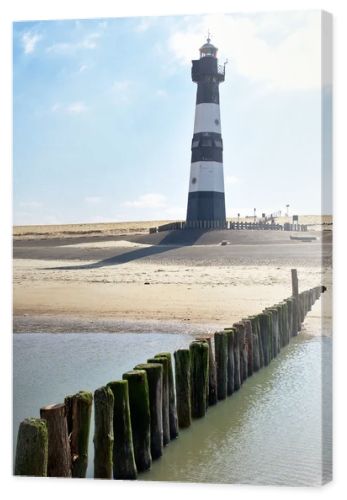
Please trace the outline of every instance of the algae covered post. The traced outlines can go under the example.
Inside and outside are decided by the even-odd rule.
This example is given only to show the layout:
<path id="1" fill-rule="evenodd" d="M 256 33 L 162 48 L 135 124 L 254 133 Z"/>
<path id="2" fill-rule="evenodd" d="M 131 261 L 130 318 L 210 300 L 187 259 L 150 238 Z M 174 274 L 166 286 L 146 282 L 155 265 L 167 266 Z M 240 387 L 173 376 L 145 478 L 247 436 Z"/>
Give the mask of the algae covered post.
<path id="1" fill-rule="evenodd" d="M 219 400 L 225 399 L 227 395 L 228 367 L 228 338 L 226 333 L 222 331 L 214 333 L 215 347 L 216 366 L 217 372 L 217 395 Z M 233 355 L 233 352 L 230 354 Z"/>
<path id="2" fill-rule="evenodd" d="M 47 424 L 45 420 L 36 418 L 28 418 L 20 423 L 17 440 L 14 474 L 24 476 L 47 477 L 48 450 L 48 435 Z"/>
<path id="3" fill-rule="evenodd" d="M 192 415 L 193 418 L 200 418 L 204 416 L 206 412 L 207 402 L 208 375 L 209 353 L 209 348 L 207 342 L 199 342 L 195 341 L 190 344 L 191 362 L 191 393 Z"/>
<path id="4" fill-rule="evenodd" d="M 146 361 L 149 363 L 156 363 L 162 365 L 163 372 L 162 391 L 162 408 L 163 430 L 163 443 L 165 447 L 170 441 L 170 413 L 169 402 L 170 398 L 169 381 L 169 361 L 167 356 L 158 356 L 150 358 Z"/>
<path id="5" fill-rule="evenodd" d="M 163 430 L 162 407 L 162 391 L 163 369 L 161 364 L 153 363 L 144 363 L 135 366 L 134 370 L 142 370 L 146 371 L 149 390 L 150 413 L 151 421 L 151 454 L 153 459 L 159 458 L 163 452 Z"/>
<path id="6" fill-rule="evenodd" d="M 150 468 L 152 463 L 151 450 L 150 428 L 151 424 L 150 414 L 149 393 L 146 371 L 142 370 L 132 370 L 123 374 L 123 379 L 128 381 L 129 387 L 129 396 L 130 408 L 131 424 L 133 436 L 134 452 L 136 465 L 139 472 L 144 471 Z"/>
<path id="7" fill-rule="evenodd" d="M 113 477 L 116 479 L 137 479 L 137 470 L 135 461 L 133 441 L 130 413 L 128 380 L 118 380 L 107 383 L 107 385 L 112 391 L 114 398 L 113 425 L 114 444 L 113 445 Z"/>
<path id="8" fill-rule="evenodd" d="M 114 441 L 113 430 L 113 418 L 114 398 L 112 390 L 108 387 L 102 387 L 95 390 L 94 395 L 94 410 L 95 428 L 93 441 L 94 443 L 94 478 L 105 479 L 112 479 L 113 475 L 113 445 Z"/>
<path id="9" fill-rule="evenodd" d="M 191 394 L 190 372 L 191 370 L 190 353 L 189 349 L 179 349 L 174 353 L 175 365 L 175 373 L 176 389 L 177 405 L 178 423 L 180 428 L 188 428 L 191 424 Z"/>
<path id="10" fill-rule="evenodd" d="M 178 422 L 177 417 L 176 398 L 175 391 L 173 370 L 171 353 L 167 352 L 159 353 L 154 357 L 159 358 L 166 357 L 168 360 L 168 371 L 169 393 L 169 411 L 170 433 L 170 440 L 175 439 L 178 435 Z"/>
<path id="11" fill-rule="evenodd" d="M 85 477 L 88 464 L 88 445 L 93 398 L 92 393 L 85 391 L 81 391 L 76 394 L 65 398 L 65 402 L 67 419 L 68 431 L 70 442 L 72 477 Z"/>

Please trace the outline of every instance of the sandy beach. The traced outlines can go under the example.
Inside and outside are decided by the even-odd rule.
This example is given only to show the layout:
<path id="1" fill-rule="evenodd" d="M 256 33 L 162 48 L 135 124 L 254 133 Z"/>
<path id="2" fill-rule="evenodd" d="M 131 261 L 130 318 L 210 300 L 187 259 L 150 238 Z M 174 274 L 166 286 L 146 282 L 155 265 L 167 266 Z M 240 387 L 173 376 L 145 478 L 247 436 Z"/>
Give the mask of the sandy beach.
<path id="1" fill-rule="evenodd" d="M 154 238 L 150 239 L 145 225 L 139 223 L 116 229 L 104 228 L 104 232 L 98 233 L 101 227 L 58 228 L 50 232 L 48 228 L 21 228 L 14 233 L 14 332 L 87 332 L 122 331 L 213 332 L 279 301 L 291 295 L 290 268 L 297 267 L 302 290 L 324 282 L 329 290 L 331 282 L 331 231 L 315 232 L 316 240 L 310 243 L 291 241 L 287 232 L 263 231 L 261 235 L 243 231 L 214 231 L 197 237 L 193 245 L 174 244 L 166 245 Z M 230 237 L 230 244 L 222 247 L 221 240 Z M 325 311 L 325 316 L 330 316 L 332 311 Z M 324 266 L 322 270 L 322 254 Z"/>

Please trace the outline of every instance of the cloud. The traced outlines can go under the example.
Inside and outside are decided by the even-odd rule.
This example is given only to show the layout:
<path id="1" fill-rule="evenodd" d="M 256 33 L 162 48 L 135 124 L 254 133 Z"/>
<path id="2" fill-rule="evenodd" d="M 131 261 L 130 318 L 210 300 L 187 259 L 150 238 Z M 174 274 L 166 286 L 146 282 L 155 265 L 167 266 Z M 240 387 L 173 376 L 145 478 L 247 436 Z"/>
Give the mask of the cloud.
<path id="1" fill-rule="evenodd" d="M 88 108 L 84 102 L 78 101 L 79 102 L 74 102 L 67 106 L 66 108 L 66 112 L 70 114 L 80 114 L 85 112 L 89 109 Z"/>
<path id="2" fill-rule="evenodd" d="M 49 53 L 61 54 L 68 53 L 72 53 L 76 51 L 86 49 L 91 50 L 95 49 L 98 45 L 98 40 L 101 36 L 101 33 L 95 32 L 87 35 L 79 41 L 73 42 L 61 42 L 53 44 L 46 48 L 46 52 Z"/>
<path id="3" fill-rule="evenodd" d="M 98 196 L 86 196 L 84 199 L 84 201 L 88 204 L 99 204 L 102 200 L 102 198 Z"/>
<path id="4" fill-rule="evenodd" d="M 35 49 L 37 44 L 42 38 L 42 36 L 36 33 L 26 32 L 25 31 L 22 36 L 21 40 L 23 48 L 25 54 L 29 54 L 34 52 Z"/>
<path id="5" fill-rule="evenodd" d="M 149 193 L 139 196 L 137 200 L 130 201 L 126 201 L 123 205 L 127 207 L 134 208 L 162 208 L 166 207 L 166 198 L 164 195 L 157 193 Z"/>
<path id="6" fill-rule="evenodd" d="M 171 34 L 168 40 L 168 48 L 179 63 L 186 65 L 191 64 L 191 60 L 199 57 L 198 49 L 203 43 L 203 34 L 207 33 L 209 28 L 212 33 L 212 42 L 220 48 L 219 57 L 222 63 L 227 57 L 230 62 L 231 70 L 254 82 L 262 83 L 269 89 L 285 91 L 292 90 L 308 90 L 320 87 L 321 81 L 321 23 L 320 12 L 307 12 L 292 18 L 290 13 L 286 13 L 289 21 L 284 23 L 282 14 L 277 15 L 271 14 L 267 20 L 266 14 L 255 16 L 208 15 L 201 18 L 194 24 L 191 19 Z"/>
<path id="7" fill-rule="evenodd" d="M 87 105 L 82 101 L 76 101 L 69 104 L 62 104 L 58 102 L 54 103 L 51 107 L 50 109 L 52 113 L 63 113 L 73 115 L 77 115 L 85 112 L 89 109 Z"/>

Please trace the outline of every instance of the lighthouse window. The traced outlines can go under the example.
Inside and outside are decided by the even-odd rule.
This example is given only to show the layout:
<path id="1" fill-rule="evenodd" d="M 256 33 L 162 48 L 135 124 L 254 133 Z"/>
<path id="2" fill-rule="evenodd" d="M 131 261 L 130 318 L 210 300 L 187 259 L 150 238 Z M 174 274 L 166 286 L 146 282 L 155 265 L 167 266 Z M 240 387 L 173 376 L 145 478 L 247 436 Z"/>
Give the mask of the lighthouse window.
<path id="1" fill-rule="evenodd" d="M 192 148 L 197 148 L 199 145 L 199 140 L 194 140 L 192 143 Z"/>
<path id="2" fill-rule="evenodd" d="M 220 147 L 221 149 L 222 145 L 222 141 L 217 139 L 214 141 L 214 143 L 216 147 Z"/>

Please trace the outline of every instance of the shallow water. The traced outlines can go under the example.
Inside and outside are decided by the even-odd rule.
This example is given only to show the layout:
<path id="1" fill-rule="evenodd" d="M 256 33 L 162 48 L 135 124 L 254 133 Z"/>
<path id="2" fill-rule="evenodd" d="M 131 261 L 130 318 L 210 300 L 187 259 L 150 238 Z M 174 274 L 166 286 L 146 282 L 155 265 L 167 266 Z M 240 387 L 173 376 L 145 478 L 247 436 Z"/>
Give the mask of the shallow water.
<path id="1" fill-rule="evenodd" d="M 331 359 L 331 339 L 326 337 L 311 337 L 304 333 L 293 340 L 269 366 L 247 380 L 240 391 L 215 407 L 209 408 L 206 418 L 197 421 L 166 447 L 162 458 L 154 462 L 151 470 L 140 475 L 140 479 L 151 480 L 297 485 L 318 485 L 331 476 L 330 382 L 328 369 L 325 378 L 325 398 L 322 402 L 322 389 L 321 366 L 328 367 Z M 89 334 L 14 334 L 14 442 L 16 438 L 19 423 L 26 417 L 39 415 L 39 408 L 50 403 L 63 401 L 63 397 L 83 389 L 92 391 L 111 380 L 118 379 L 126 371 L 160 351 L 173 351 L 178 348 L 188 346 L 192 338 L 188 335 L 172 334 Z M 91 432 L 88 477 L 93 475 L 93 465 L 92 427 Z M 322 435 L 322 415 L 323 411 L 326 417 Z"/>

